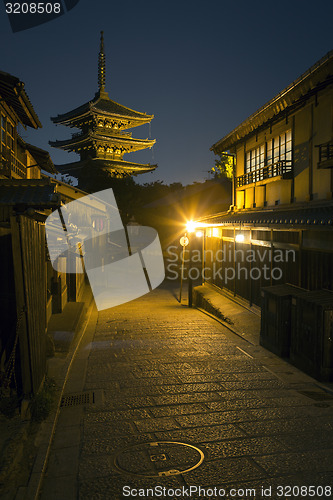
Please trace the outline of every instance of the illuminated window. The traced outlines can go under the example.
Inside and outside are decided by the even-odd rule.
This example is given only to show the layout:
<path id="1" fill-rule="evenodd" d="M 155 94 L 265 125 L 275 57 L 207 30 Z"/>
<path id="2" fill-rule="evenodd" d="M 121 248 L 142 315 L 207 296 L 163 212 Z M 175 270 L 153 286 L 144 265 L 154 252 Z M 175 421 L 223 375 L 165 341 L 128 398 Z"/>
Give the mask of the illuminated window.
<path id="1" fill-rule="evenodd" d="M 1 157 L 7 161 L 12 162 L 12 158 L 15 153 L 15 139 L 14 141 L 15 133 L 15 127 L 5 115 L 1 115 L 1 142 L 0 140 L 1 148 Z"/>
<path id="2" fill-rule="evenodd" d="M 6 147 L 6 119 L 2 114 L 1 117 L 1 151 L 5 145 Z"/>
<path id="3" fill-rule="evenodd" d="M 265 155 L 265 149 L 264 145 L 262 145 L 246 153 L 246 172 L 253 172 L 264 167 Z"/>
<path id="4" fill-rule="evenodd" d="M 7 122 L 7 147 L 14 151 L 14 127 L 8 119 Z"/>
<path id="5" fill-rule="evenodd" d="M 289 130 L 277 136 L 256 148 L 251 150 L 246 153 L 246 166 L 245 173 L 255 172 L 266 166 L 274 165 L 280 162 L 284 163 L 286 167 L 291 167 L 292 155 L 292 135 L 291 130 Z M 258 181 L 262 177 L 256 175 Z"/>
<path id="6" fill-rule="evenodd" d="M 15 145 L 14 138 L 15 130 L 14 126 L 5 116 L 1 115 L 1 143 L 3 148 L 5 146 L 14 151 L 14 143 Z"/>
<path id="7" fill-rule="evenodd" d="M 292 155 L 292 135 L 291 130 L 277 136 L 271 140 L 267 142 L 267 165 L 275 164 L 281 161 L 286 162 L 286 165 L 291 165 Z"/>

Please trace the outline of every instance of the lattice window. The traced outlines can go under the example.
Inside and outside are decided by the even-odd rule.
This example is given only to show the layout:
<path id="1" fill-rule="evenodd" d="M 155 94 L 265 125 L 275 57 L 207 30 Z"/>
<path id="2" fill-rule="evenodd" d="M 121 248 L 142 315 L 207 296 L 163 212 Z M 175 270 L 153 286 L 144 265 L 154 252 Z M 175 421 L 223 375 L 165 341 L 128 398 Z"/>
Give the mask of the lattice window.
<path id="1" fill-rule="evenodd" d="M 287 165 L 291 166 L 292 156 L 292 133 L 290 129 L 263 144 L 251 150 L 246 152 L 246 164 L 245 173 L 250 173 L 261 169 L 265 166 L 272 165 L 282 161 Z"/>

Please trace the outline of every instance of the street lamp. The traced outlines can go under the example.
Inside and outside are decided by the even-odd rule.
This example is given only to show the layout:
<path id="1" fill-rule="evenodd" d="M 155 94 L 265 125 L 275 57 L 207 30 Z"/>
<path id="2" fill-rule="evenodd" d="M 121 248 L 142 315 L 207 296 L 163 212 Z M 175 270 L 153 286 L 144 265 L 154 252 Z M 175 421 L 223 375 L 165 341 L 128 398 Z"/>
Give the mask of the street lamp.
<path id="1" fill-rule="evenodd" d="M 204 236 L 205 232 L 198 228 L 201 228 L 202 224 L 194 222 L 195 221 L 191 220 L 186 222 L 186 229 L 188 236 L 192 233 L 195 233 L 196 238 L 203 238 L 203 253 L 204 251 L 204 240 L 205 240 Z M 193 284 L 191 275 L 192 263 L 191 252 L 189 244 L 189 261 L 188 284 L 188 307 L 192 307 L 193 288 Z M 180 300 L 181 302 L 182 286 L 182 276 L 181 279 Z M 187 239 L 187 244 L 191 243 L 189 236 Z M 197 227 L 199 230 L 196 231 Z M 183 269 L 183 262 L 182 267 Z M 192 241 L 193 244 L 193 238 Z"/>
<path id="2" fill-rule="evenodd" d="M 240 243 L 244 242 L 245 238 L 243 233 L 238 233 L 237 235 L 236 233 L 235 240 L 236 242 Z"/>
<path id="3" fill-rule="evenodd" d="M 180 238 L 180 243 L 182 247 L 182 261 L 181 268 L 180 287 L 179 302 L 181 303 L 182 296 L 182 292 L 183 276 L 184 270 L 185 252 L 185 248 L 189 243 L 189 238 L 187 237 L 187 233 L 185 232 L 184 236 Z"/>
<path id="4" fill-rule="evenodd" d="M 186 229 L 188 233 L 193 233 L 195 231 L 196 227 L 196 223 L 192 220 L 188 221 L 187 221 L 186 225 Z"/>

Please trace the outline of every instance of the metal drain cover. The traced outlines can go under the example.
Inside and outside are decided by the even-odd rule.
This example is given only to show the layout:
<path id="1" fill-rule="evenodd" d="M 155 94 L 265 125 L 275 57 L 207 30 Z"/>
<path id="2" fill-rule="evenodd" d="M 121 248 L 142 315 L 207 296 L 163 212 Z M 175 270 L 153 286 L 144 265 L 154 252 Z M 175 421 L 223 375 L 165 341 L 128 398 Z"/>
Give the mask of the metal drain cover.
<path id="1" fill-rule="evenodd" d="M 67 408 L 82 405 L 92 404 L 101 405 L 104 403 L 104 390 L 99 389 L 92 391 L 87 391 L 79 393 L 75 393 L 67 394 L 63 395 L 61 399 L 60 408 Z"/>
<path id="2" fill-rule="evenodd" d="M 113 464 L 115 469 L 119 472 L 126 474 L 144 477 L 161 477 L 172 476 L 186 473 L 200 466 L 204 459 L 204 453 L 198 448 L 193 445 L 185 443 L 166 441 L 154 442 L 139 444 L 118 452 L 114 458 Z"/>
<path id="3" fill-rule="evenodd" d="M 92 392 L 86 392 L 84 393 L 72 394 L 68 395 L 64 395 L 61 400 L 60 406 L 61 408 L 66 407 L 70 407 L 87 404 L 94 403 L 94 393 Z"/>

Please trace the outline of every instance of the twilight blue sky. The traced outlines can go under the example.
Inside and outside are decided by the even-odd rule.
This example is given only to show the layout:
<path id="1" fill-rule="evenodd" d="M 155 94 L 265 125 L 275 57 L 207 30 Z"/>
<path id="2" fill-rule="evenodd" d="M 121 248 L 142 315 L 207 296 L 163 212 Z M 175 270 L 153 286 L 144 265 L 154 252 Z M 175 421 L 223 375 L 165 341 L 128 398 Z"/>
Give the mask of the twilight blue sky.
<path id="1" fill-rule="evenodd" d="M 26 90 L 43 125 L 41 130 L 21 131 L 21 135 L 28 141 L 49 151 L 54 162 L 58 164 L 74 161 L 79 157 L 49 147 L 48 140 L 68 138 L 73 130 L 52 124 L 49 117 L 68 111 L 93 98 L 97 88 L 97 70 L 100 30 L 104 30 L 107 71 L 106 89 L 112 99 L 128 107 L 155 115 L 151 125 L 151 137 L 157 140 L 153 153 L 149 150 L 132 155 L 125 155 L 124 159 L 142 162 L 158 163 L 159 167 L 154 173 L 136 177 L 139 182 L 162 180 L 167 183 L 179 181 L 185 184 L 203 180 L 208 177 L 207 171 L 214 165 L 214 155 L 208 148 L 285 87 L 333 48 L 332 35 L 333 1 L 319 0 L 315 2 L 296 0 L 274 2 L 264 1 L 184 1 L 80 0 L 77 6 L 61 17 L 43 25 L 22 32 L 12 33 L 3 4 L 0 5 L 1 70 L 17 76 L 25 82 Z M 133 130 L 133 136 L 147 138 L 150 130 L 146 125 Z"/>

